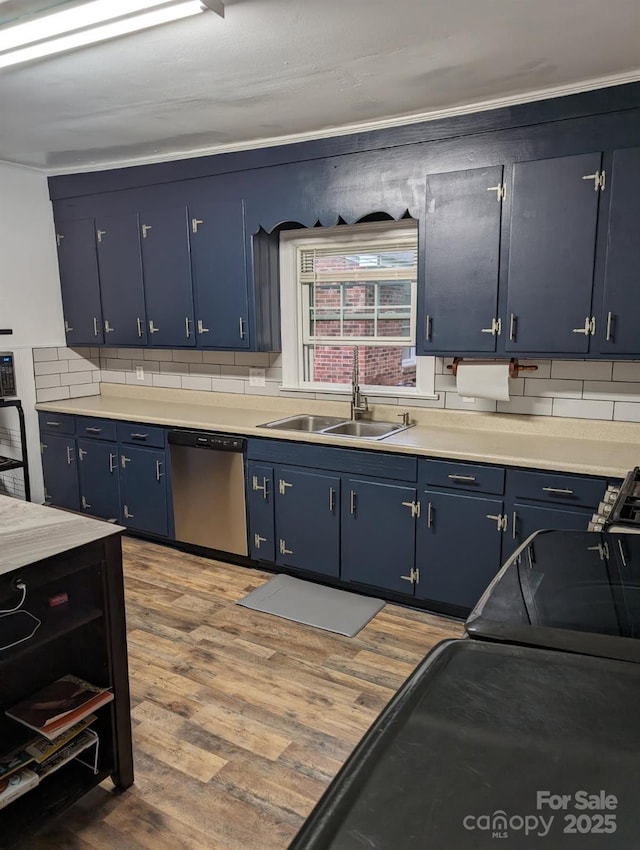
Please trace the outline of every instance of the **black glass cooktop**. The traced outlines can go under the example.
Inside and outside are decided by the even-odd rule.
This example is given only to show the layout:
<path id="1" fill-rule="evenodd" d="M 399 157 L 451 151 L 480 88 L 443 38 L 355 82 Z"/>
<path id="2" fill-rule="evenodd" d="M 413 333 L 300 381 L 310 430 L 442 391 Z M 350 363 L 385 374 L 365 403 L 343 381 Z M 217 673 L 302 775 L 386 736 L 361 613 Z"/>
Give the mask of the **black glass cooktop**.
<path id="1" fill-rule="evenodd" d="M 570 531 L 540 531 L 505 565 L 468 618 L 466 625 L 467 632 L 474 637 L 560 649 L 611 658 L 640 662 L 640 572 L 640 534 L 580 532 Z"/>

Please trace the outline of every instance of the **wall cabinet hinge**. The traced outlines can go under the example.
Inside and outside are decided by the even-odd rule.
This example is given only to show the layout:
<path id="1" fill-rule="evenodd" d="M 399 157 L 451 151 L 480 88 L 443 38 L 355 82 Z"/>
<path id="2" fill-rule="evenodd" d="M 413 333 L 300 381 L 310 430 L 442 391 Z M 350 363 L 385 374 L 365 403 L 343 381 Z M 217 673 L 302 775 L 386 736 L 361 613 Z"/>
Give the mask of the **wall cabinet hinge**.
<path id="1" fill-rule="evenodd" d="M 401 579 L 409 582 L 413 585 L 419 583 L 419 568 L 411 568 L 409 576 L 401 575 Z"/>
<path id="2" fill-rule="evenodd" d="M 284 539 L 280 539 L 279 544 L 279 548 L 280 554 L 285 555 L 293 554 L 293 551 L 286 548 L 286 542 Z"/>
<path id="3" fill-rule="evenodd" d="M 286 489 L 293 486 L 292 484 L 282 479 L 279 479 L 279 492 L 281 495 L 285 495 L 286 491 Z"/>
<path id="4" fill-rule="evenodd" d="M 57 247 L 60 247 L 63 239 L 64 239 L 64 235 L 62 234 L 58 234 L 57 232 L 56 237 Z"/>
<path id="5" fill-rule="evenodd" d="M 585 322 L 583 327 L 573 329 L 573 333 L 578 334 L 583 334 L 587 336 L 594 336 L 596 329 L 596 322 L 595 317 L 586 317 Z"/>
<path id="6" fill-rule="evenodd" d="M 487 519 L 495 521 L 497 525 L 497 530 L 503 532 L 507 530 L 508 522 L 508 518 L 506 514 L 504 515 L 501 514 L 497 515 L 486 515 Z"/>
<path id="7" fill-rule="evenodd" d="M 487 188 L 487 191 L 495 191 L 497 198 L 498 202 L 503 202 L 506 198 L 506 183 L 501 183 L 497 185 Z"/>
<path id="8" fill-rule="evenodd" d="M 258 533 L 254 533 L 254 546 L 257 550 L 261 548 L 261 544 L 262 542 L 266 542 L 267 538 L 261 537 Z"/>
<path id="9" fill-rule="evenodd" d="M 411 508 L 411 514 L 412 518 L 420 518 L 420 502 L 410 501 L 412 502 L 402 502 L 402 505 Z"/>
<path id="10" fill-rule="evenodd" d="M 604 169 L 602 171 L 598 170 L 593 174 L 585 175 L 581 178 L 584 180 L 594 180 L 594 191 L 604 191 L 606 187 L 606 173 Z"/>

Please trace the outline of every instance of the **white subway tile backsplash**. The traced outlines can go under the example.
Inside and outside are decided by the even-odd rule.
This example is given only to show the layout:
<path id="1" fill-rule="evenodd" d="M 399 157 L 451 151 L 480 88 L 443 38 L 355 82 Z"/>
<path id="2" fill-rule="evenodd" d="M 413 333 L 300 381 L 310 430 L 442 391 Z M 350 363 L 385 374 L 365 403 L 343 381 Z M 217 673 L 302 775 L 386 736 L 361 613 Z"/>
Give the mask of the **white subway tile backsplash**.
<path id="1" fill-rule="evenodd" d="M 269 354 L 269 365 L 272 367 L 282 367 L 282 354 L 278 352 L 274 352 Z"/>
<path id="2" fill-rule="evenodd" d="M 138 378 L 135 371 L 125 372 L 125 381 L 127 384 L 141 386 L 153 386 L 152 378 L 153 372 L 145 372 L 143 379 Z"/>
<path id="3" fill-rule="evenodd" d="M 614 403 L 611 401 L 601 401 L 561 398 L 555 398 L 553 401 L 553 415 L 572 418 L 612 420 L 613 416 L 613 407 Z"/>
<path id="4" fill-rule="evenodd" d="M 58 348 L 39 348 L 33 350 L 33 356 L 34 362 L 40 362 L 45 361 L 58 360 Z"/>
<path id="5" fill-rule="evenodd" d="M 574 398 L 579 399 L 582 395 L 582 382 L 570 380 L 539 379 L 533 380 L 528 377 L 525 380 L 524 396 Z"/>
<path id="6" fill-rule="evenodd" d="M 99 395 L 100 393 L 100 389 L 99 384 L 92 384 L 86 385 L 77 385 L 69 387 L 69 397 L 72 398 Z"/>
<path id="7" fill-rule="evenodd" d="M 153 386 L 160 387 L 181 389 L 182 385 L 181 380 L 182 380 L 180 375 L 163 374 L 152 374 L 152 380 Z"/>
<path id="8" fill-rule="evenodd" d="M 117 348 L 107 349 L 108 355 L 109 357 L 127 360 L 131 360 L 133 359 L 138 360 L 142 358 L 142 353 L 143 349 L 135 348 Z"/>
<path id="9" fill-rule="evenodd" d="M 66 399 L 70 397 L 70 388 L 66 386 L 64 387 L 47 388 L 36 390 L 36 400 L 38 403 L 43 402 Z"/>
<path id="10" fill-rule="evenodd" d="M 41 375 L 35 377 L 35 385 L 36 389 L 41 389 L 55 387 L 61 385 L 60 374 L 53 374 L 51 375 Z"/>
<path id="11" fill-rule="evenodd" d="M 640 362 L 636 361 L 620 361 L 613 364 L 613 381 L 625 381 L 640 382 Z"/>
<path id="12" fill-rule="evenodd" d="M 128 359 L 114 358 L 108 358 L 101 361 L 102 368 L 105 368 L 109 370 L 124 371 L 130 371 L 132 367 L 132 360 Z"/>
<path id="13" fill-rule="evenodd" d="M 250 386 L 248 380 L 245 384 L 244 392 L 248 395 L 275 396 L 279 396 L 279 382 L 266 381 L 265 386 L 263 387 L 256 387 Z"/>
<path id="14" fill-rule="evenodd" d="M 212 390 L 217 392 L 240 393 L 244 393 L 245 389 L 245 382 L 242 380 L 221 377 L 216 379 L 215 377 L 211 379 L 212 381 Z M 314 396 L 312 393 L 311 395 L 312 399 Z"/>
<path id="15" fill-rule="evenodd" d="M 621 421 L 640 422 L 640 404 L 636 403 L 622 402 L 614 402 L 614 420 Z"/>
<path id="16" fill-rule="evenodd" d="M 91 356 L 91 349 L 87 347 L 74 348 L 62 347 L 58 347 L 58 359 L 62 360 L 83 359 Z"/>
<path id="17" fill-rule="evenodd" d="M 160 374 L 171 374 L 188 375 L 188 365 L 184 363 L 164 362 L 160 362 Z"/>
<path id="18" fill-rule="evenodd" d="M 635 402 L 640 402 L 640 383 L 616 382 L 599 382 L 585 381 L 584 385 L 583 398 L 587 399 Z"/>
<path id="19" fill-rule="evenodd" d="M 92 359 L 88 359 L 82 358 L 83 359 L 68 360 L 68 366 L 69 372 L 79 372 L 89 370 L 99 370 L 99 364 Z"/>
<path id="20" fill-rule="evenodd" d="M 160 369 L 160 363 L 157 361 L 147 360 L 143 360 L 139 359 L 137 360 L 132 360 L 132 371 L 136 372 L 135 371 L 137 367 L 141 367 L 146 375 L 147 372 L 154 373 L 158 373 Z"/>
<path id="21" fill-rule="evenodd" d="M 496 401 L 485 399 L 477 398 L 472 402 L 465 401 L 455 392 L 445 392 L 445 407 L 448 409 L 472 411 L 492 412 L 496 412 Z"/>
<path id="22" fill-rule="evenodd" d="M 68 360 L 57 360 L 55 361 L 42 361 L 34 364 L 34 372 L 35 376 L 49 374 L 59 374 L 68 372 Z"/>
<path id="23" fill-rule="evenodd" d="M 174 362 L 181 363 L 203 363 L 203 352 L 194 350 L 174 350 L 172 353 Z"/>
<path id="24" fill-rule="evenodd" d="M 522 361 L 522 365 L 534 365 L 538 368 L 534 371 L 529 371 L 522 373 L 528 377 L 526 378 L 545 379 L 549 379 L 551 376 L 552 361 L 548 360 L 527 360 Z"/>
<path id="25" fill-rule="evenodd" d="M 171 350 L 159 349 L 150 349 L 141 351 L 141 355 L 145 360 L 162 361 L 173 361 L 173 354 Z"/>
<path id="26" fill-rule="evenodd" d="M 90 371 L 85 371 L 81 372 L 73 372 L 63 373 L 60 377 L 61 385 L 70 385 L 89 384 L 93 383 L 93 373 Z"/>
<path id="27" fill-rule="evenodd" d="M 203 391 L 212 391 L 212 381 L 211 377 L 205 376 L 200 376 L 190 375 L 188 376 L 183 376 L 181 380 L 183 389 Z"/>
<path id="28" fill-rule="evenodd" d="M 203 351 L 203 362 L 206 364 L 223 365 L 231 365 L 235 364 L 235 356 L 234 352 L 220 351 Z"/>
<path id="29" fill-rule="evenodd" d="M 219 365 L 207 364 L 201 364 L 189 364 L 188 369 L 190 375 L 219 376 L 221 368 Z"/>
<path id="30" fill-rule="evenodd" d="M 551 375 L 552 379 L 572 379 L 598 381 L 611 381 L 613 364 L 609 361 L 586 361 L 558 360 L 552 362 Z"/>
<path id="31" fill-rule="evenodd" d="M 451 372 L 447 372 L 440 375 L 436 374 L 435 379 L 435 388 L 436 392 L 444 391 L 455 392 L 456 390 L 456 379 Z"/>
<path id="32" fill-rule="evenodd" d="M 249 352 L 235 352 L 235 363 L 239 366 L 258 366 L 269 367 L 269 353 Z"/>
<path id="33" fill-rule="evenodd" d="M 126 378 L 125 380 L 126 373 L 122 371 L 103 369 L 101 371 L 101 378 L 103 382 L 108 383 L 119 383 L 123 384 L 126 383 Z"/>
<path id="34" fill-rule="evenodd" d="M 499 401 L 497 404 L 497 413 L 503 413 L 552 416 L 553 399 L 530 396 L 526 397 L 521 396 L 511 398 L 510 402 L 503 402 Z"/>

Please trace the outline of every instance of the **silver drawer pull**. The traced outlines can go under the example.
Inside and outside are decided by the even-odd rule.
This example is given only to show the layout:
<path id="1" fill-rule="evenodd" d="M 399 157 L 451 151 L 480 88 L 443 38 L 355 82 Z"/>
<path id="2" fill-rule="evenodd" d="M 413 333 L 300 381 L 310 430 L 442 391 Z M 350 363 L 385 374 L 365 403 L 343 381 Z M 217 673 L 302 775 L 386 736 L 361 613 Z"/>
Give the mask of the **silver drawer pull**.
<path id="1" fill-rule="evenodd" d="M 548 493 L 564 495 L 573 495 L 574 491 L 568 488 L 543 487 L 542 490 Z"/>
<path id="2" fill-rule="evenodd" d="M 46 425 L 52 427 L 60 427 L 60 424 L 62 423 L 55 421 L 46 421 Z"/>
<path id="3" fill-rule="evenodd" d="M 143 330 L 142 321 L 138 316 L 136 320 L 137 328 L 137 334 L 140 339 L 143 335 Z"/>
<path id="4" fill-rule="evenodd" d="M 427 528 L 433 528 L 433 506 L 431 502 L 429 502 L 427 508 Z"/>
<path id="5" fill-rule="evenodd" d="M 162 465 L 162 461 L 156 460 L 156 479 L 159 483 L 164 474 L 161 470 Z"/>
<path id="6" fill-rule="evenodd" d="M 333 513 L 335 507 L 336 489 L 330 486 L 329 491 L 329 511 Z"/>
<path id="7" fill-rule="evenodd" d="M 617 541 L 622 564 L 625 567 L 627 567 L 627 562 L 622 541 L 619 537 Z"/>
<path id="8" fill-rule="evenodd" d="M 450 479 L 459 482 L 475 482 L 477 479 L 473 476 L 454 474 L 449 474 L 448 477 Z"/>
<path id="9" fill-rule="evenodd" d="M 102 428 L 92 427 L 85 427 L 85 431 L 89 433 L 94 433 L 98 434 L 102 432 Z"/>
<path id="10" fill-rule="evenodd" d="M 613 321 L 614 317 L 612 312 L 608 312 L 607 318 L 606 331 L 606 341 L 613 341 Z"/>
<path id="11" fill-rule="evenodd" d="M 350 513 L 355 516 L 356 510 L 356 492 L 352 489 L 350 492 Z"/>
<path id="12" fill-rule="evenodd" d="M 117 466 L 117 455 L 114 453 L 110 453 L 109 456 L 109 472 L 112 473 L 116 470 Z"/>
<path id="13" fill-rule="evenodd" d="M 131 433 L 130 436 L 131 439 L 141 440 L 145 440 L 150 436 L 146 433 Z"/>
<path id="14" fill-rule="evenodd" d="M 513 510 L 512 519 L 512 539 L 515 540 L 517 539 L 517 512 Z"/>

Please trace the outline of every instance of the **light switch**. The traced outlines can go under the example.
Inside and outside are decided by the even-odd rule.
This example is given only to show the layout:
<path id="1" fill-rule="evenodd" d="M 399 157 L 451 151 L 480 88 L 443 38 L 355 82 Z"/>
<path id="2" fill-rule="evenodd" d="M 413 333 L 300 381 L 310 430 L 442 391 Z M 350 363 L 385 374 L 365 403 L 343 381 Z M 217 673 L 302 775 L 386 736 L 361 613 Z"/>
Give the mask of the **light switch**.
<path id="1" fill-rule="evenodd" d="M 250 367 L 249 372 L 249 385 L 253 387 L 266 387 L 266 372 L 265 368 L 259 367 Z"/>
<path id="2" fill-rule="evenodd" d="M 136 372 L 136 379 L 141 381 L 144 380 L 144 368 L 141 366 L 136 366 L 135 370 Z"/>

